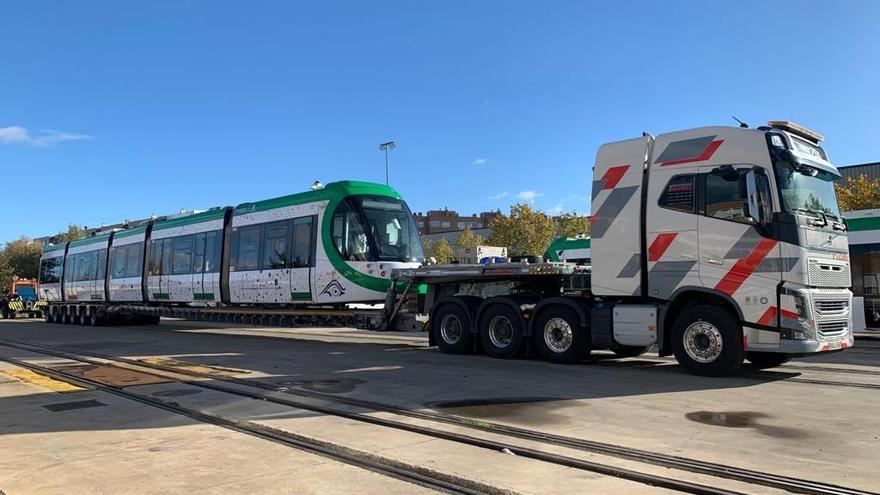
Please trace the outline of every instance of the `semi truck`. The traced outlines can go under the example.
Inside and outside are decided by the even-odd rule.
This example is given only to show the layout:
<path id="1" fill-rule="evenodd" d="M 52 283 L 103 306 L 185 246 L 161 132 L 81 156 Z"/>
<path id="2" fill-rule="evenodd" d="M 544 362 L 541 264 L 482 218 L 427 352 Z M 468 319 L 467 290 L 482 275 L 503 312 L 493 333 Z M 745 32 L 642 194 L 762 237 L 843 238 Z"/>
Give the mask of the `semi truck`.
<path id="1" fill-rule="evenodd" d="M 4 288 L 3 294 L 0 294 L 0 315 L 4 318 L 14 318 L 21 314 L 30 317 L 42 317 L 42 312 L 46 305 L 46 301 L 39 299 L 38 294 L 38 285 L 37 280 L 33 279 L 21 278 L 14 277 L 9 288 Z"/>
<path id="2" fill-rule="evenodd" d="M 790 121 L 772 121 L 758 128 L 704 127 L 609 143 L 599 147 L 593 171 L 589 267 L 550 264 L 473 267 L 426 267 L 397 271 L 394 276 L 411 284 L 428 284 L 423 311 L 430 315 L 431 340 L 445 353 L 483 352 L 493 357 L 508 358 L 533 350 L 551 362 L 581 362 L 594 349 L 610 349 L 622 356 L 636 356 L 655 344 L 661 356 L 673 354 L 680 364 L 693 374 L 715 376 L 731 373 L 747 359 L 757 367 L 773 367 L 799 355 L 840 350 L 853 346 L 851 281 L 846 223 L 837 206 L 833 183 L 840 176 L 819 144 L 823 136 Z"/>
<path id="3" fill-rule="evenodd" d="M 797 355 L 843 350 L 853 345 L 847 223 L 838 210 L 833 183 L 840 176 L 819 144 L 823 136 L 790 121 L 772 121 L 758 128 L 705 127 L 608 143 L 599 148 L 593 170 L 589 265 L 514 257 L 510 263 L 426 265 L 411 213 L 399 194 L 387 186 L 357 182 L 335 183 L 304 193 L 148 223 L 59 246 L 46 246 L 41 265 L 41 291 L 50 304 L 46 316 L 49 322 L 95 325 L 114 321 L 114 316 L 145 316 L 155 323 L 160 316 L 262 324 L 342 324 L 371 329 L 429 330 L 429 342 L 447 354 L 482 352 L 500 359 L 536 354 L 551 362 L 574 363 L 587 359 L 593 349 L 609 349 L 620 356 L 637 356 L 656 344 L 660 356 L 673 354 L 684 368 L 697 375 L 718 376 L 733 372 L 747 359 L 757 367 L 773 367 Z M 353 308 L 346 303 L 379 303 L 375 309 Z"/>

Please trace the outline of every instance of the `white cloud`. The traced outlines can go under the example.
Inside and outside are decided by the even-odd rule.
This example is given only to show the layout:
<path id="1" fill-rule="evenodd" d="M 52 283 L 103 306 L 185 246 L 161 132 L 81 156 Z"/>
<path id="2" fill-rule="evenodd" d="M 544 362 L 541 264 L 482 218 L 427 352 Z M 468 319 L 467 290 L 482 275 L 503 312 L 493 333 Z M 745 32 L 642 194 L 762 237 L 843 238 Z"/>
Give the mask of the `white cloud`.
<path id="1" fill-rule="evenodd" d="M 477 158 L 471 163 L 474 165 L 484 165 L 488 163 L 488 159 L 486 158 Z"/>
<path id="2" fill-rule="evenodd" d="M 539 193 L 533 190 L 526 190 L 518 193 L 517 196 L 518 199 L 530 202 L 534 202 L 535 198 L 543 195 L 543 193 Z"/>
<path id="3" fill-rule="evenodd" d="M 560 215 L 562 212 L 564 207 L 564 203 L 561 202 L 556 204 L 552 209 L 551 207 L 550 213 L 553 215 Z"/>
<path id="4" fill-rule="evenodd" d="M 70 132 L 54 130 L 40 130 L 35 134 L 33 134 L 25 128 L 18 126 L 8 126 L 6 127 L 0 127 L 0 143 L 7 144 L 24 144 L 39 147 L 48 147 L 57 143 L 88 139 L 93 137 L 88 135 Z"/>
<path id="5" fill-rule="evenodd" d="M 491 200 L 496 200 L 501 199 L 510 195 L 510 193 L 506 191 L 502 192 L 500 192 L 496 194 L 489 196 L 490 201 Z"/>

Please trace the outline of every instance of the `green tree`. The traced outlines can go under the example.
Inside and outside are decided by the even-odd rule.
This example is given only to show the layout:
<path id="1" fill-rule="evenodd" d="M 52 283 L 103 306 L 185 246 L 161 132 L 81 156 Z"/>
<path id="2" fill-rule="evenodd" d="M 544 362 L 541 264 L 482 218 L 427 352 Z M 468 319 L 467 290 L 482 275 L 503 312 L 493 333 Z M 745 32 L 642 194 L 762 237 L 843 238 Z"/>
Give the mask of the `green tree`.
<path id="1" fill-rule="evenodd" d="M 61 231 L 55 236 L 57 240 L 55 244 L 61 244 L 66 243 L 70 241 L 81 239 L 86 237 L 86 233 L 85 229 L 73 224 L 69 224 L 67 231 Z"/>
<path id="2" fill-rule="evenodd" d="M 880 179 L 871 179 L 864 175 L 860 175 L 857 179 L 849 178 L 835 185 L 836 192 L 839 206 L 842 211 L 850 211 L 880 208 Z"/>
<path id="3" fill-rule="evenodd" d="M 555 228 L 554 237 L 574 237 L 580 234 L 589 235 L 589 226 L 588 217 L 573 213 L 565 213 L 554 217 Z"/>
<path id="4" fill-rule="evenodd" d="M 42 248 L 41 244 L 33 241 L 26 237 L 21 237 L 20 239 L 7 243 L 2 251 L 0 251 L 0 287 L 4 288 L 9 287 L 14 276 L 21 278 L 37 278 L 39 270 L 39 265 Z"/>
<path id="5" fill-rule="evenodd" d="M 456 248 L 469 248 L 473 249 L 483 244 L 483 238 L 481 235 L 477 234 L 469 227 L 467 227 L 458 238 L 455 243 Z"/>
<path id="6" fill-rule="evenodd" d="M 492 230 L 492 235 L 489 240 L 489 245 L 507 247 L 510 255 L 542 255 L 554 237 L 555 225 L 553 219 L 543 212 L 534 210 L 527 204 L 518 204 L 511 207 L 509 216 L 502 215 L 495 218 L 489 223 Z"/>
<path id="7" fill-rule="evenodd" d="M 449 263 L 452 259 L 454 254 L 452 248 L 449 243 L 445 238 L 441 238 L 432 245 L 432 255 L 436 260 L 438 264 Z"/>
<path id="8" fill-rule="evenodd" d="M 426 259 L 432 256 L 432 244 L 429 238 L 425 236 L 422 236 L 421 239 L 423 250 L 423 254 Z"/>

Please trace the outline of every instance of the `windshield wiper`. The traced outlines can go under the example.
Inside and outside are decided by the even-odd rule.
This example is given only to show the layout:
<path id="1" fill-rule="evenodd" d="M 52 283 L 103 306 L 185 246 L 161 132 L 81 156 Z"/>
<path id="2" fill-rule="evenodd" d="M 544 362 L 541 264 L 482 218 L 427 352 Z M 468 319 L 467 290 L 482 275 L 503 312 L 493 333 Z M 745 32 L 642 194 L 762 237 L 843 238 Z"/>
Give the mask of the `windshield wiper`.
<path id="1" fill-rule="evenodd" d="M 827 216 L 823 211 L 818 210 L 814 210 L 798 207 L 800 208 L 795 208 L 795 211 L 807 213 L 811 217 L 809 220 L 810 224 L 814 226 L 827 226 L 829 222 Z M 812 223 L 816 221 L 821 223 Z"/>

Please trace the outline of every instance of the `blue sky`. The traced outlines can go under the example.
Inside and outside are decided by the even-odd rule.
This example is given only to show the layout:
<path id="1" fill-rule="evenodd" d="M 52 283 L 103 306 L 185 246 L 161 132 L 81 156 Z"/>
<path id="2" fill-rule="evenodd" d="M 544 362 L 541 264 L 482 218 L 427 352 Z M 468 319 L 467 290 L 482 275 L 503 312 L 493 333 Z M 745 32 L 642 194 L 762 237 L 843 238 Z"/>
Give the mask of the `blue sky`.
<path id="1" fill-rule="evenodd" d="M 587 212 L 593 156 L 602 142 L 696 126 L 732 123 L 731 114 L 757 126 L 775 118 L 791 118 L 826 135 L 826 150 L 838 166 L 880 160 L 877 144 L 880 77 L 880 2 L 697 1 L 655 2 L 394 2 L 46 1 L 0 2 L 0 27 L 4 47 L 0 61 L 0 159 L 3 206 L 0 241 L 54 233 L 71 223 L 91 226 L 189 209 L 234 204 L 303 191 L 315 180 L 384 180 L 384 160 L 377 143 L 394 138 L 398 145 L 391 158 L 391 180 L 415 211 L 447 207 L 469 214 L 526 200 L 541 209 Z"/>

